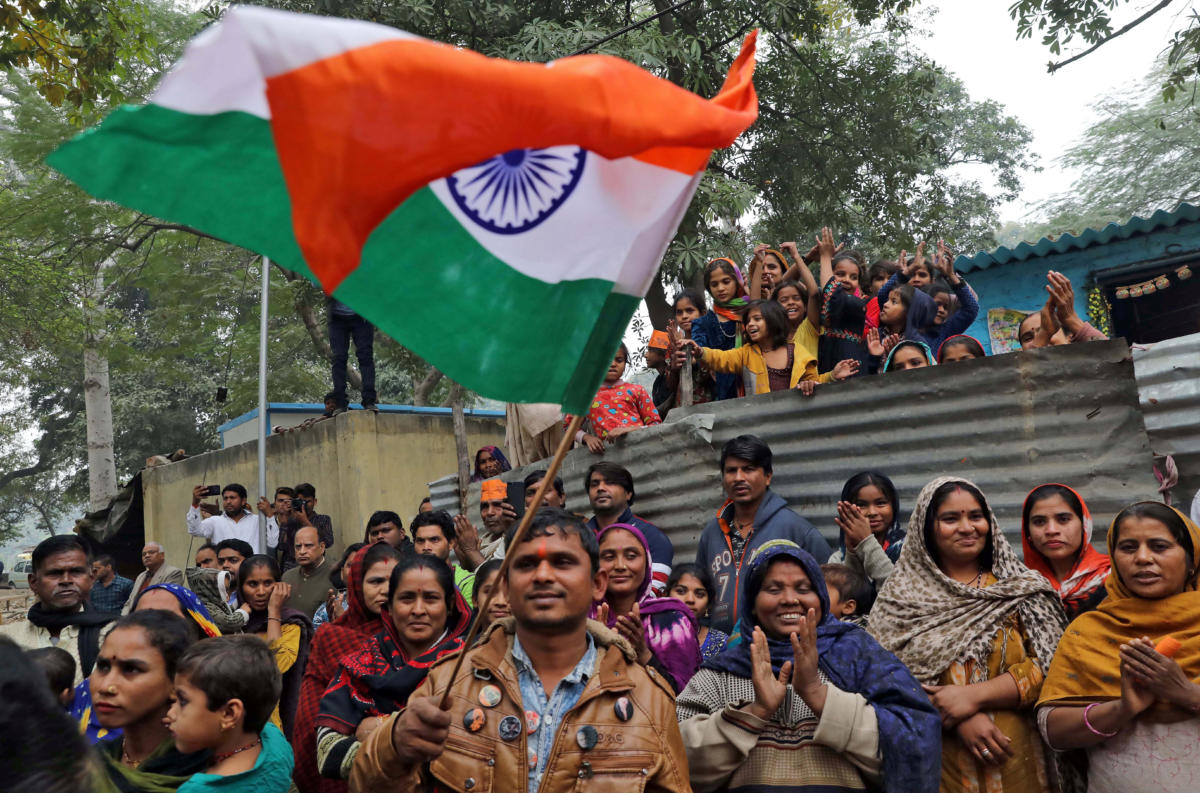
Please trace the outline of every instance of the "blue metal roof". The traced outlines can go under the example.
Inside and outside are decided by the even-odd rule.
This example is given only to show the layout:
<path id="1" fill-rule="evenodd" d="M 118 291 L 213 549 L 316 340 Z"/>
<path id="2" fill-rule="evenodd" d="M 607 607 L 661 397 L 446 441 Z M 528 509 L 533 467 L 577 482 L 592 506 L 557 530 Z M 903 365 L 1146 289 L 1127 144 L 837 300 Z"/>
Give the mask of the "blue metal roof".
<path id="1" fill-rule="evenodd" d="M 1065 253 L 1132 237 L 1187 222 L 1200 221 L 1200 207 L 1182 202 L 1174 211 L 1157 210 L 1148 219 L 1136 215 L 1124 224 L 1111 223 L 1098 230 L 1089 228 L 1077 236 L 1067 233 L 1054 239 L 1044 237 L 1034 244 L 1023 242 L 1012 248 L 1002 246 L 990 252 L 980 252 L 971 256 L 961 255 L 955 260 L 955 267 L 962 273 L 985 269 L 995 265 Z"/>

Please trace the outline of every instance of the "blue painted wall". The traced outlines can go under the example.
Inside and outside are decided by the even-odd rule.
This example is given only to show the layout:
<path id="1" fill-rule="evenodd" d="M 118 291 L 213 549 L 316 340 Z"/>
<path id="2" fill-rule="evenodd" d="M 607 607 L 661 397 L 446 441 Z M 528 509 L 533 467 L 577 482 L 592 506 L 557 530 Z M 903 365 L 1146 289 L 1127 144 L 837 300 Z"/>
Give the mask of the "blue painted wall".
<path id="1" fill-rule="evenodd" d="M 1094 272 L 1133 267 L 1159 259 L 1200 251 L 1200 223 L 1185 222 L 1178 225 L 1122 240 L 1116 240 L 1084 249 L 1052 254 L 970 270 L 973 260 L 962 257 L 956 263 L 978 296 L 981 308 L 979 316 L 966 332 L 979 340 L 990 354 L 991 350 L 986 318 L 988 309 L 1003 308 L 1028 311 L 1040 310 L 1046 299 L 1045 285 L 1047 271 L 1053 270 L 1064 273 L 1070 279 L 1075 290 L 1075 307 L 1081 318 L 1088 319 L 1085 286 Z"/>

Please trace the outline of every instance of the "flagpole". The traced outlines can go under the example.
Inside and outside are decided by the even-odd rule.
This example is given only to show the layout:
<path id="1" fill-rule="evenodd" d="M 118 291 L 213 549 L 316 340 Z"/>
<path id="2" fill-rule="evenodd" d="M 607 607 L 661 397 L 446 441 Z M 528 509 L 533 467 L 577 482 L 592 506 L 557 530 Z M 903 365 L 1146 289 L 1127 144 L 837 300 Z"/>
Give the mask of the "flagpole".
<path id="1" fill-rule="evenodd" d="M 507 548 L 513 548 L 523 541 L 534 516 L 542 504 L 547 491 L 552 485 L 566 454 L 570 449 L 585 417 L 582 413 L 573 417 L 548 467 L 535 492 L 532 504 L 525 512 Z M 454 668 L 448 679 L 452 681 L 456 679 L 460 671 L 466 654 L 472 645 L 483 621 L 478 619 L 473 622 L 455 662 Z M 507 549 L 496 579 L 499 582 L 505 581 L 513 555 Z M 493 598 L 499 589 L 498 585 L 491 589 L 483 603 L 477 606 L 479 614 L 486 614 Z M 451 687 L 448 686 L 439 705 L 440 709 L 447 710 Z"/>
<path id="2" fill-rule="evenodd" d="M 258 365 L 258 403 L 259 425 L 257 453 L 258 477 L 258 496 L 263 499 L 267 492 L 266 457 L 266 440 L 270 431 L 267 401 L 267 346 L 269 303 L 269 284 L 270 260 L 264 256 L 261 260 L 262 272 L 261 295 L 259 360 Z M 267 543 L 266 516 L 259 510 L 259 536 L 261 553 L 267 553 Z"/>

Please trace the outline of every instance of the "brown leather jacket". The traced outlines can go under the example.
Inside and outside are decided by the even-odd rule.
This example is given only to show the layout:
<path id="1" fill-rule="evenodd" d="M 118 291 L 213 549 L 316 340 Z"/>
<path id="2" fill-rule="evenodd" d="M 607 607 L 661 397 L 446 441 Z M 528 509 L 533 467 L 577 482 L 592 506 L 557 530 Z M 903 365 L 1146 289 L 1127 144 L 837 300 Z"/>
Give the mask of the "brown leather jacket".
<path id="1" fill-rule="evenodd" d="M 661 674 L 638 665 L 628 643 L 599 622 L 587 622 L 597 648 L 597 663 L 578 702 L 566 715 L 558 730 L 538 793 L 691 793 L 687 759 L 679 731 L 672 689 Z M 515 623 L 510 617 L 492 626 L 484 641 L 470 650 L 457 679 L 450 685 L 453 657 L 436 664 L 412 697 L 439 696 L 451 685 L 450 730 L 442 756 L 421 767 L 401 762 L 392 743 L 393 715 L 368 737 L 359 750 L 350 779 L 350 793 L 380 793 L 428 791 L 457 791 L 461 793 L 524 792 L 528 784 L 527 737 L 524 728 L 513 741 L 501 740 L 497 727 L 503 718 L 512 714 L 524 721 L 521 693 L 511 651 Z M 464 717 L 469 709 L 480 707 L 480 691 L 486 685 L 497 685 L 504 694 L 497 706 L 485 709 L 488 720 L 477 733 L 464 728 Z M 584 750 L 575 739 L 580 728 L 589 725 L 598 732 L 595 747 Z M 619 720 L 615 706 L 620 697 L 628 697 L 634 712 L 628 721 Z"/>

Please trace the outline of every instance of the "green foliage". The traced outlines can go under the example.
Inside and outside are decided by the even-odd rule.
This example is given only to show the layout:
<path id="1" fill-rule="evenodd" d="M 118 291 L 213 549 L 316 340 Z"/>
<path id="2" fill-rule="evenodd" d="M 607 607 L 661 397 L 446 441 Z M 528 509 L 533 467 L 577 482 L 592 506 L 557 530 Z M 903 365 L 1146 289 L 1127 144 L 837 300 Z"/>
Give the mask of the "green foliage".
<path id="1" fill-rule="evenodd" d="M 93 109 L 97 103 L 120 102 L 127 96 L 138 67 L 150 61 L 154 45 L 152 18 L 162 12 L 135 0 L 86 0 L 82 3 L 62 0 L 0 0 L 0 69 L 21 68 L 27 70 L 39 94 L 55 107 L 66 105 L 83 114 Z"/>
<path id="2" fill-rule="evenodd" d="M 1064 46 L 1077 39 L 1088 46 L 1079 54 L 1067 60 L 1073 60 L 1131 29 L 1170 6 L 1172 0 L 1160 0 L 1148 8 L 1145 3 L 1128 0 L 1019 0 L 1010 7 L 1010 14 L 1017 23 L 1017 38 L 1031 38 L 1036 30 L 1042 42 L 1054 55 L 1061 55 Z M 1200 74 L 1200 13 L 1190 7 L 1182 16 L 1188 24 L 1173 34 L 1165 63 L 1166 68 L 1158 85 L 1164 99 L 1169 102 L 1181 97 L 1189 107 L 1195 103 L 1197 79 Z M 1050 61 L 1048 71 L 1053 72 L 1065 65 L 1064 61 Z M 1114 21 L 1113 12 L 1119 9 L 1122 18 L 1119 23 Z"/>

